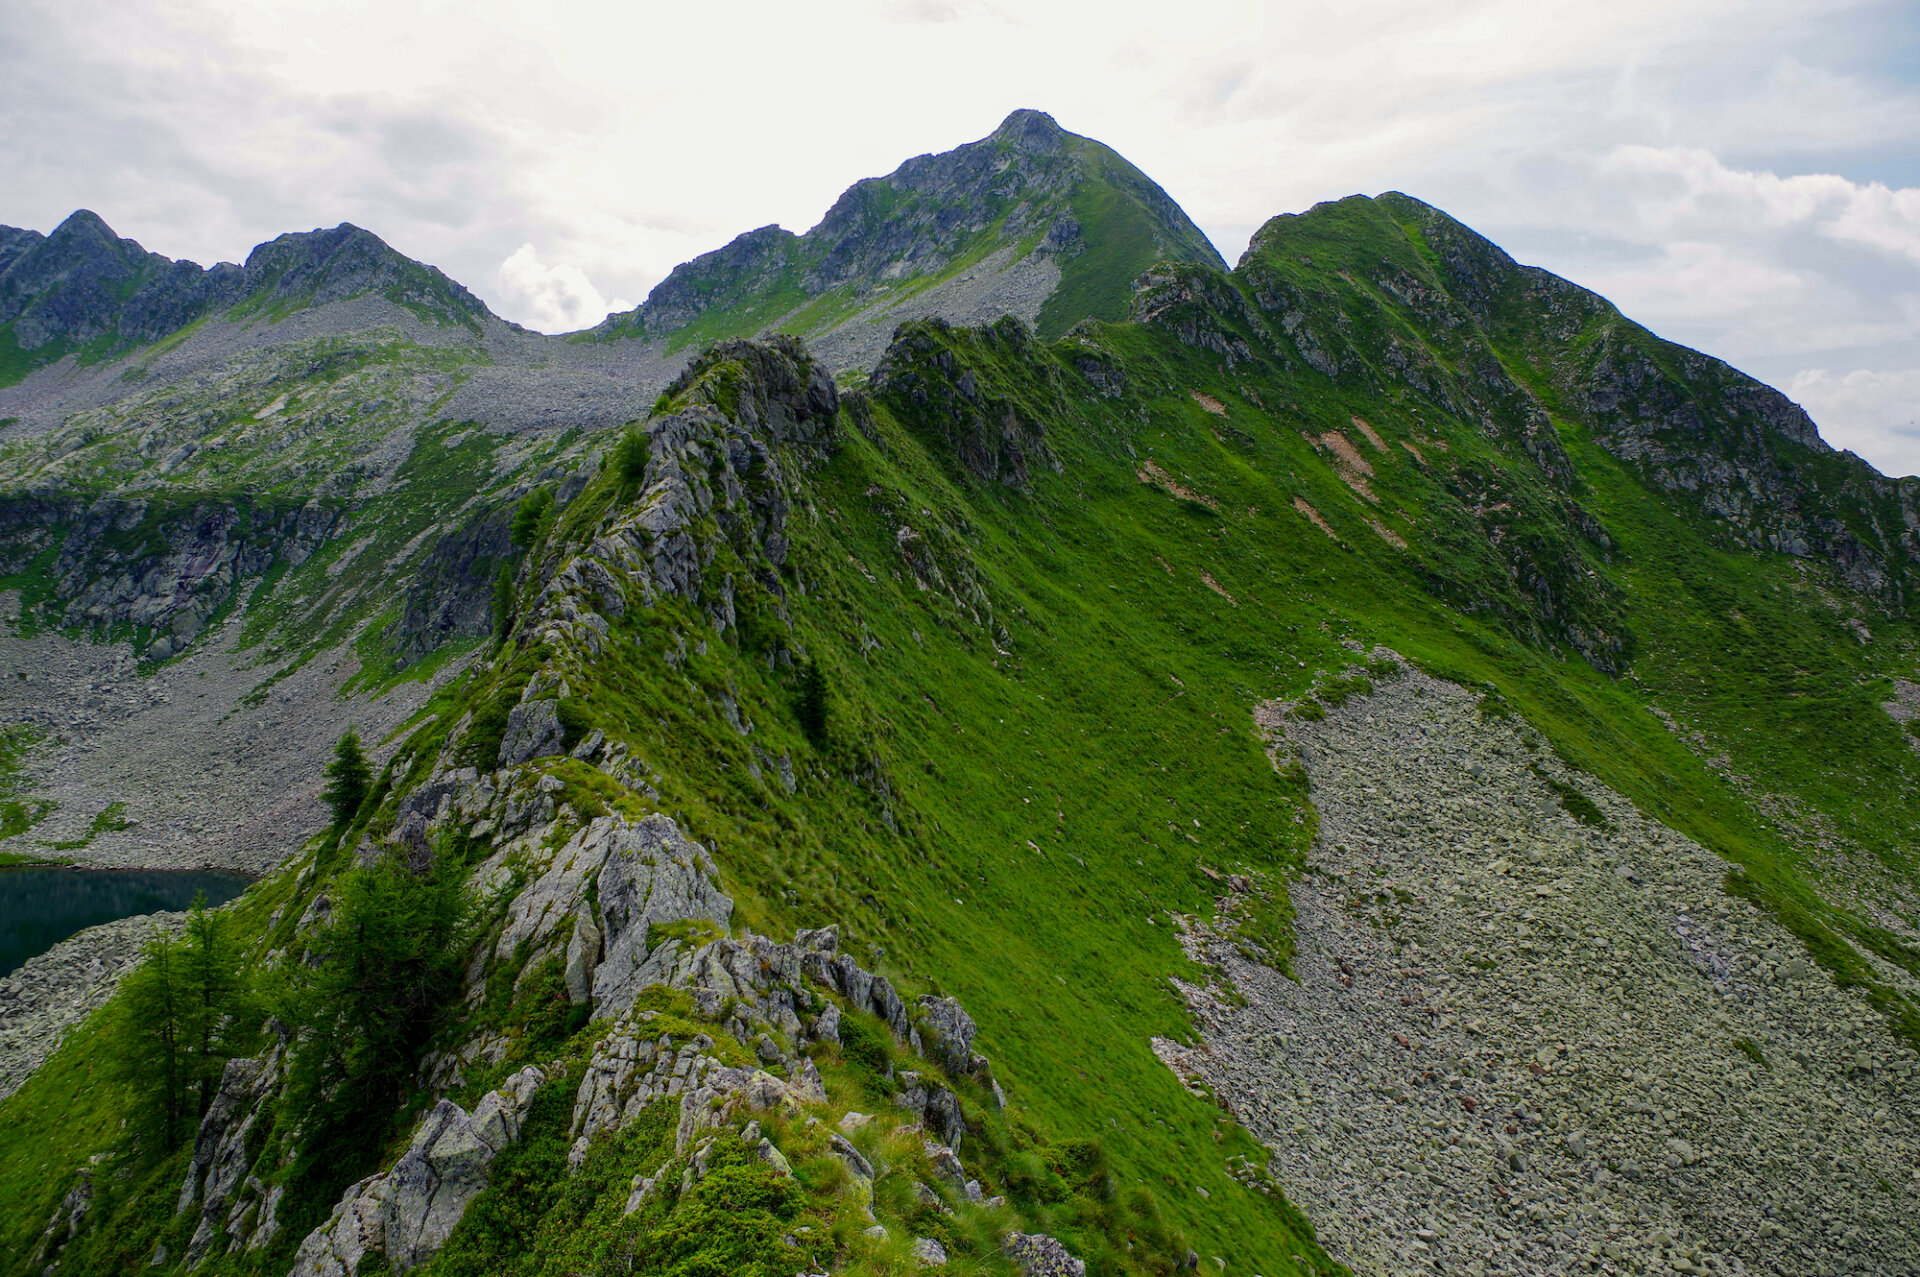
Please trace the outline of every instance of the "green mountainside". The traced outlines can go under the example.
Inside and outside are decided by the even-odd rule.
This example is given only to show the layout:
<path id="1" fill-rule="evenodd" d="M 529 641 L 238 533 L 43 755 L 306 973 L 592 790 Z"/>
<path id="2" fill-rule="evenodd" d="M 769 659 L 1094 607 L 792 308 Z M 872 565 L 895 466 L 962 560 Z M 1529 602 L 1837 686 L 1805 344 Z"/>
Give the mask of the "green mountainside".
<path id="1" fill-rule="evenodd" d="M 676 346 L 778 330 L 812 338 L 862 315 L 911 308 L 941 284 L 963 284 L 1025 265 L 1058 267 L 1027 299 L 1039 308 L 1027 317 L 1044 337 L 1056 337 L 1082 318 L 1123 319 L 1135 277 L 1158 261 L 1184 261 L 1225 268 L 1211 243 L 1158 185 L 1107 146 L 1063 130 L 1044 112 L 1015 111 L 988 137 L 943 154 L 911 159 L 888 177 L 862 180 L 844 192 L 817 226 L 800 236 L 773 225 L 748 232 L 724 247 L 679 266 L 635 310 L 610 316 L 591 333 L 598 338 L 665 339 Z"/>
<path id="2" fill-rule="evenodd" d="M 135 677 L 184 695 L 215 655 L 245 673 L 244 719 L 320 667 L 354 670 L 310 711 L 365 723 L 405 687 L 426 688 L 378 734 L 364 796 L 333 767 L 329 803 L 237 903 L 191 922 L 0 1104 L 0 1273 L 912 1273 L 1740 1272 L 1895 1271 L 1914 1254 L 1920 1010 L 1916 626 L 1908 605 L 1917 488 L 1830 448 L 1791 401 L 1714 359 L 1674 346 L 1411 197 L 1352 198 L 1269 221 L 1229 272 L 1159 189 L 1108 150 L 1022 111 L 987 140 L 853 188 L 805 238 L 768 228 L 688 266 L 590 340 L 527 346 L 449 287 L 392 298 L 381 327 L 300 330 L 298 315 L 223 317 L 105 364 L 114 394 L 0 438 L 0 537 L 20 642 L 124 650 Z M 854 378 L 805 343 L 880 289 L 954 278 L 1009 244 L 1058 266 L 1038 321 L 911 318 Z M 589 410 L 567 407 L 621 350 L 683 340 L 692 360 Z M 216 364 L 179 364 L 221 324 L 254 344 Z M 272 289 L 336 314 L 325 275 Z"/>

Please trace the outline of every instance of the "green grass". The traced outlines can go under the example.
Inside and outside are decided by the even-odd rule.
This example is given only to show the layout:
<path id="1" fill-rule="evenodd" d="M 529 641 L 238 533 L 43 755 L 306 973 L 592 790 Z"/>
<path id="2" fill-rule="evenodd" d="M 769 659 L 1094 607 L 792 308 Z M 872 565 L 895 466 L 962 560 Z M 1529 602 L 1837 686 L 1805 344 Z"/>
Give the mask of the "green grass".
<path id="1" fill-rule="evenodd" d="M 943 341 L 998 401 L 1023 403 L 1043 417 L 1059 471 L 1036 466 L 1030 492 L 972 479 L 933 446 L 939 432 L 874 411 L 875 443 L 851 430 L 807 479 L 813 509 L 791 529 L 805 603 L 790 595 L 794 646 L 822 664 L 830 685 L 828 745 L 810 745 L 792 716 L 793 689 L 743 594 L 740 649 L 716 643 L 676 668 L 665 653 L 705 623 L 676 603 L 628 615 L 604 659 L 568 668 L 578 722 L 626 740 L 662 776 L 661 803 L 719 849 L 744 919 L 774 933 L 835 920 L 904 987 L 949 990 L 965 1000 L 1018 1106 L 1063 1131 L 1084 1131 L 1092 1114 L 1120 1180 L 1151 1189 L 1169 1222 L 1270 1272 L 1291 1270 L 1288 1225 L 1226 1174 L 1222 1128 L 1145 1049 L 1148 1038 L 1191 1033 L 1165 977 L 1186 970 L 1163 911 L 1210 913 L 1216 886 L 1203 870 L 1259 874 L 1267 892 L 1248 930 L 1284 961 L 1285 879 L 1302 864 L 1314 825 L 1299 781 L 1274 775 L 1248 718 L 1254 700 L 1316 691 L 1324 704 L 1367 693 L 1380 670 L 1358 667 L 1339 640 L 1388 644 L 1433 671 L 1493 690 L 1490 704 L 1541 726 L 1566 759 L 1746 868 L 1744 877 L 1842 978 L 1870 978 L 1844 938 L 1863 925 L 1820 895 L 1743 795 L 1647 711 L 1643 692 L 1559 650 L 1555 637 L 1590 616 L 1630 625 L 1648 672 L 1679 651 L 1718 652 L 1723 636 L 1673 636 L 1662 594 L 1686 580 L 1728 581 L 1731 565 L 1619 463 L 1568 434 L 1593 504 L 1618 543 L 1609 557 L 1565 530 L 1539 477 L 1480 433 L 1325 385 L 1221 365 L 1132 329 L 1098 329 L 1096 340 L 1125 359 L 1139 398 L 1112 408 L 1061 390 L 1073 384 L 962 333 Z M 1604 582 L 1557 616 L 1503 584 L 1509 543 L 1464 520 L 1465 505 L 1493 481 L 1539 529 L 1523 553 L 1597 565 Z M 1345 429 L 1362 412 L 1390 446 L 1366 451 L 1380 513 L 1351 492 L 1300 430 Z M 1911 756 L 1864 689 L 1844 701 L 1868 764 L 1907 775 Z M 1179 498 L 1135 476 L 1143 456 L 1218 504 L 1218 517 L 1197 523 Z M 1820 632 L 1802 657 L 1846 683 L 1854 652 Z M 759 763 L 760 752 L 794 757 L 802 790 L 789 798 Z M 729 688 L 755 726 L 750 744 L 730 728 L 709 689 Z M 1411 549 L 1394 550 L 1364 522 L 1386 514 L 1407 530 Z M 1299 494 L 1344 534 L 1333 542 L 1291 507 Z M 1451 445 L 1423 463 L 1395 444 L 1438 436 Z M 910 521 L 926 548 L 910 562 L 895 532 Z M 1662 570 L 1658 550 L 1678 545 L 1700 561 Z M 1453 587 L 1478 581 L 1486 593 L 1463 615 Z M 1599 815 L 1576 787 L 1564 787 L 1570 812 Z M 1224 420 L 1193 403 L 1195 389 L 1229 406 Z"/>
<path id="2" fill-rule="evenodd" d="M 1517 320 L 1520 293 L 1496 291 L 1481 320 L 1458 299 L 1415 210 L 1395 201 L 1350 201 L 1263 228 L 1239 287 L 1250 308 L 1188 306 L 1159 327 L 1091 324 L 1053 347 L 928 326 L 915 331 L 927 386 L 973 372 L 977 399 L 1020 423 L 1031 451 L 1025 484 L 977 478 L 950 445 L 978 424 L 947 417 L 958 397 L 881 397 L 824 452 L 780 458 L 798 480 L 782 568 L 766 563 L 743 519 L 701 519 L 705 599 L 630 600 L 601 656 L 508 643 L 439 695 L 397 749 L 386 796 L 316 855 L 319 879 L 296 891 L 290 874 L 257 886 L 241 902 L 261 947 L 286 944 L 299 906 L 449 746 L 487 762 L 513 702 L 536 672 L 563 673 L 569 743 L 595 728 L 631 746 L 671 813 L 716 854 L 741 924 L 781 938 L 798 926 L 840 924 L 845 948 L 908 993 L 949 992 L 966 1003 L 1013 1108 L 987 1136 L 995 1174 L 1033 1187 L 1031 1216 L 1103 1255 L 1136 1229 L 1273 1276 L 1328 1266 L 1288 1203 L 1241 1182 L 1263 1152 L 1210 1101 L 1192 1094 L 1151 1053 L 1152 1037 L 1191 1040 L 1196 1029 L 1168 978 L 1199 979 L 1168 926 L 1170 913 L 1212 917 L 1225 875 L 1247 877 L 1237 939 L 1282 967 L 1291 958 L 1289 880 L 1305 868 L 1316 827 L 1303 774 L 1274 768 L 1250 716 L 1259 700 L 1288 699 L 1308 718 L 1368 693 L 1396 670 L 1368 656 L 1376 643 L 1485 694 L 1483 713 L 1525 718 L 1583 778 L 1553 788 L 1576 819 L 1604 822 L 1590 785 L 1604 784 L 1729 861 L 1728 888 L 1772 910 L 1837 981 L 1856 986 L 1917 1046 L 1920 1010 L 1874 973 L 1864 951 L 1920 974 L 1916 948 L 1853 900 L 1910 908 L 1920 756 L 1878 704 L 1916 662 L 1914 623 L 1844 588 L 1824 566 L 1744 549 L 1738 537 L 1603 448 L 1553 375 L 1612 330 L 1597 309 L 1559 336 Z M 401 545 L 474 492 L 491 445 L 423 445 L 393 505 L 274 584 L 249 640 L 291 634 L 311 653 L 392 606 L 378 594 Z M 559 1102 L 503 1171 L 505 1190 L 441 1262 L 450 1273 L 508 1245 L 531 1266 L 574 1263 L 573 1241 L 615 1244 L 607 1203 L 658 1151 L 642 1127 L 574 1188 L 551 1184 Z M 560 1059 L 584 1044 L 549 967 L 522 955 L 494 972 L 477 1017 Z M 518 607 L 636 495 L 603 471 L 528 550 Z M 79 1154 L 30 1121 L 0 1158 L 0 1185 L 41 1206 L 27 1164 L 58 1181 Z M 577 814 L 653 807 L 583 762 L 543 761 Z M 835 1084 L 881 1098 L 887 1043 L 876 1029 L 826 1065 Z M 812 740 L 797 719 L 798 669 L 811 660 L 826 676 L 826 729 Z M 1095 352 L 1128 378 L 1119 398 L 1094 395 L 1074 362 Z M 680 396 L 736 405 L 744 368 L 735 361 Z M 1226 333 L 1265 355 L 1230 364 L 1180 333 Z M 703 607 L 731 577 L 739 625 L 716 635 Z M 1294 336 L 1257 318 L 1263 296 L 1304 316 Z M 561 441 L 526 462 L 534 472 L 610 436 Z M 0 1119 L 56 1101 L 35 1089 L 0 1105 Z M 75 1084 L 77 1063 L 64 1052 L 49 1076 Z M 1846 621 L 1858 612 L 1876 637 L 1863 645 Z"/>
<path id="3" fill-rule="evenodd" d="M 45 842 L 41 844 L 57 851 L 65 851 L 82 849 L 90 845 L 94 838 L 103 832 L 124 830 L 130 825 L 124 815 L 125 803 L 121 801 L 114 801 L 95 814 L 85 834 L 74 839 Z"/>

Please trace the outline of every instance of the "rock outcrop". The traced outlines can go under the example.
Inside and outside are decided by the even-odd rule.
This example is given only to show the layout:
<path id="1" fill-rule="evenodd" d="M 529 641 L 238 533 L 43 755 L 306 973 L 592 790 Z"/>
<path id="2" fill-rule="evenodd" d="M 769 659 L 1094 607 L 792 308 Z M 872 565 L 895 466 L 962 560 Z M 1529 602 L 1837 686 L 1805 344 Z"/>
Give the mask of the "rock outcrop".
<path id="1" fill-rule="evenodd" d="M 506 1146 L 519 1138 L 520 1120 L 545 1076 L 530 1065 L 481 1100 L 470 1114 L 443 1097 L 420 1122 L 407 1149 L 390 1171 L 367 1178 L 350 1188 L 325 1225 L 308 1235 L 299 1246 L 289 1277 L 354 1277 L 368 1257 L 383 1256 L 394 1273 L 403 1273 L 429 1260 L 444 1244 L 470 1204 L 487 1185 L 491 1163 Z"/>

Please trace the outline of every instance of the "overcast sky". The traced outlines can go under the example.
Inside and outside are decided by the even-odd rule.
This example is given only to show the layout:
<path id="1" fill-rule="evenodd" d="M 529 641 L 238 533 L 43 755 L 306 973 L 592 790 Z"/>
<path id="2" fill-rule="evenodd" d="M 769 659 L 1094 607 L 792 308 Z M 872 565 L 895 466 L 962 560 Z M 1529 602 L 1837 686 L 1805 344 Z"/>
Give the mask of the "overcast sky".
<path id="1" fill-rule="evenodd" d="M 198 261 L 237 260 L 273 234 L 353 221 L 464 282 L 504 316 L 550 332 L 578 328 L 635 303 L 675 264 L 769 221 L 804 231 L 851 181 L 987 134 L 1014 107 L 1035 107 L 1116 148 L 1162 183 L 1233 261 L 1264 218 L 1349 194 L 1400 189 L 1446 209 L 1517 255 L 1601 292 L 1660 333 L 1725 358 L 1805 403 L 1828 439 L 1899 475 L 1920 471 L 1920 15 L 1914 4 L 1711 0 L 1345 0 L 1341 3 L 916 0 L 654 3 L 259 0 L 6 0 L 0 31 L 0 222 L 46 230 L 82 206 L 157 252 Z"/>

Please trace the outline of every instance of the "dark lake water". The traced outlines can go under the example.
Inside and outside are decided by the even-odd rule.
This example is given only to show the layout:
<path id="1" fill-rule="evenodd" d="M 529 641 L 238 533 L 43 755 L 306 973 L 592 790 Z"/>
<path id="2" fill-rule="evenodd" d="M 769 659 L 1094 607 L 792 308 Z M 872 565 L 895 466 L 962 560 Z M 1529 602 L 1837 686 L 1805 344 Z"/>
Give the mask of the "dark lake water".
<path id="1" fill-rule="evenodd" d="M 238 895 L 251 880 L 247 876 L 223 871 L 83 870 L 58 867 L 22 867 L 0 870 L 0 976 L 6 976 L 27 960 L 87 927 L 131 915 L 188 908 L 197 894 L 204 893 L 209 905 L 218 905 Z"/>

